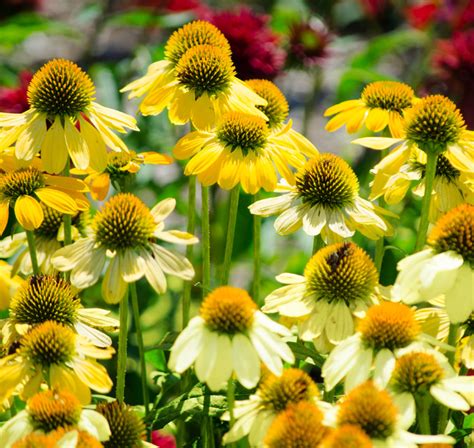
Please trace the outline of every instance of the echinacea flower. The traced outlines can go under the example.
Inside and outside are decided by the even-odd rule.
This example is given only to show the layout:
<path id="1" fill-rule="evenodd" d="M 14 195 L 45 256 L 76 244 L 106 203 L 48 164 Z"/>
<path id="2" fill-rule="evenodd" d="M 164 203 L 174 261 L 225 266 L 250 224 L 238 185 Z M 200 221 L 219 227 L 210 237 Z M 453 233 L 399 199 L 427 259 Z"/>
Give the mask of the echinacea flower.
<path id="1" fill-rule="evenodd" d="M 441 217 L 429 235 L 427 243 L 429 247 L 405 258 L 398 263 L 399 274 L 393 287 L 392 294 L 395 299 L 403 301 L 408 304 L 414 304 L 431 300 L 444 294 L 445 307 L 451 322 L 457 323 L 466 321 L 474 311 L 474 298 L 472 294 L 474 282 L 474 271 L 472 265 L 474 261 L 474 205 L 462 204 Z"/>
<path id="2" fill-rule="evenodd" d="M 296 318 L 301 340 L 313 341 L 319 351 L 327 352 L 335 345 L 339 344 L 354 333 L 356 319 L 364 316 L 367 309 L 373 304 L 378 302 L 377 286 L 378 282 L 378 273 L 372 261 L 366 252 L 353 243 L 337 243 L 321 249 L 309 260 L 305 267 L 304 276 L 287 273 L 280 274 L 276 279 L 287 285 L 277 289 L 265 298 L 265 304 L 261 311 L 268 313 L 278 312 L 282 316 Z"/>
<path id="3" fill-rule="evenodd" d="M 64 215 L 58 211 L 41 203 L 44 218 L 40 226 L 33 231 L 35 239 L 35 247 L 39 271 L 45 274 L 53 274 L 57 272 L 52 264 L 51 259 L 54 253 L 62 247 L 64 239 Z M 0 241 L 0 258 L 9 258 L 15 255 L 14 270 L 26 275 L 32 274 L 33 270 L 30 253 L 27 244 L 27 236 L 26 232 L 20 232 L 7 237 Z M 88 211 L 83 212 L 81 211 L 72 216 L 71 223 L 71 235 L 73 240 L 86 236 L 88 226 L 90 222 L 90 215 Z"/>
<path id="4" fill-rule="evenodd" d="M 173 150 L 173 155 L 179 160 L 191 158 L 185 169 L 185 175 L 196 175 L 201 185 L 208 186 L 216 183 L 223 189 L 230 190 L 240 183 L 244 191 L 250 194 L 254 194 L 262 188 L 267 191 L 273 191 L 277 185 L 277 171 L 290 183 L 294 183 L 294 175 L 290 168 L 302 166 L 306 160 L 302 151 L 307 151 L 307 145 L 303 143 L 300 150 L 299 141 L 295 144 L 289 143 L 287 133 L 291 126 L 290 122 L 283 128 L 273 134 L 263 118 L 240 112 L 229 112 L 222 117 L 212 130 L 190 132 L 179 140 Z"/>
<path id="5" fill-rule="evenodd" d="M 104 403 L 99 403 L 96 408 L 96 411 L 103 415 L 107 420 L 110 430 L 110 438 L 103 442 L 103 448 L 131 447 L 156 448 L 154 444 L 146 442 L 146 431 L 144 422 L 136 413 L 131 406 L 115 401 Z"/>
<path id="6" fill-rule="evenodd" d="M 238 110 L 265 118 L 263 113 L 254 106 L 265 105 L 265 101 L 256 94 L 235 76 L 235 69 L 231 59 L 229 44 L 220 31 L 208 22 L 195 21 L 181 28 L 171 35 L 165 47 L 165 59 L 149 66 L 147 74 L 124 87 L 121 92 L 130 91 L 129 98 L 145 96 L 140 105 L 140 110 L 143 115 L 158 115 L 167 107 L 170 121 L 174 124 L 181 125 L 190 121 L 197 129 L 206 129 L 213 125 L 223 113 L 233 110 Z"/>
<path id="7" fill-rule="evenodd" d="M 113 131 L 125 133 L 127 129 L 138 130 L 135 119 L 127 114 L 108 108 L 94 102 L 95 87 L 88 75 L 73 62 L 63 59 L 54 59 L 47 63 L 35 73 L 28 87 L 28 100 L 30 108 L 22 114 L 0 113 L 0 151 L 15 144 L 15 155 L 19 160 L 31 161 L 40 151 L 45 170 L 50 173 L 58 173 L 64 170 L 70 157 L 75 167 L 86 169 L 90 166 L 100 170 L 106 167 L 106 145 L 115 151 L 128 150 L 125 144 Z"/>
<path id="8" fill-rule="evenodd" d="M 474 131 L 467 130 L 462 114 L 452 101 L 441 95 L 431 95 L 421 99 L 410 109 L 405 112 L 405 118 L 402 133 L 391 138 L 379 137 L 369 137 L 357 139 L 352 142 L 376 150 L 384 150 L 394 146 L 391 152 L 380 162 L 394 167 L 409 161 L 412 154 L 412 148 L 416 146 L 427 154 L 443 155 L 453 167 L 461 171 L 474 172 Z"/>
<path id="9" fill-rule="evenodd" d="M 214 290 L 206 297 L 201 305 L 199 316 L 193 318 L 176 340 L 171 349 L 169 364 L 171 370 L 182 373 L 194 364 L 195 372 L 199 380 L 206 383 L 212 391 L 216 391 L 225 387 L 228 381 L 234 374 L 239 382 L 247 389 L 255 387 L 261 376 L 261 362 L 273 373 L 278 376 L 283 372 L 282 360 L 291 364 L 294 362 L 294 355 L 281 337 L 291 335 L 288 329 L 270 319 L 258 310 L 257 306 L 245 290 L 224 285 Z"/>
<path id="10" fill-rule="evenodd" d="M 126 190 L 133 182 L 142 165 L 167 165 L 172 163 L 173 159 L 166 155 L 151 151 L 147 152 L 137 153 L 129 149 L 129 152 L 110 152 L 107 156 L 107 165 L 103 171 L 96 171 L 91 168 L 85 171 L 75 169 L 70 172 L 74 174 L 87 174 L 84 181 L 89 188 L 93 199 L 99 201 L 103 201 L 106 197 L 112 184 L 116 190 L 122 191 Z"/>
<path id="11" fill-rule="evenodd" d="M 350 424 L 344 424 L 328 433 L 327 438 L 326 436 L 319 447 L 321 448 L 373 448 L 373 445 L 370 439 L 364 431 L 358 426 Z"/>
<path id="12" fill-rule="evenodd" d="M 38 432 L 33 432 L 14 443 L 10 448 L 52 448 L 50 447 L 59 448 L 75 448 L 79 446 L 78 443 L 80 441 L 79 432 L 75 430 L 67 432 L 63 428 L 46 434 Z M 102 448 L 102 445 L 97 440 L 96 444 L 92 443 L 86 446 L 89 448 Z"/>
<path id="13" fill-rule="evenodd" d="M 267 431 L 279 413 L 283 411 L 290 405 L 303 401 L 318 403 L 319 393 L 317 386 L 306 372 L 299 369 L 292 368 L 284 370 L 281 376 L 276 376 L 270 373 L 265 374 L 258 386 L 257 391 L 246 400 L 235 402 L 234 416 L 236 420 L 229 432 L 224 435 L 223 444 L 232 443 L 248 435 L 248 442 L 252 448 L 261 446 Z M 230 417 L 227 412 L 222 418 L 227 421 Z"/>
<path id="14" fill-rule="evenodd" d="M 14 209 L 15 217 L 23 228 L 30 231 L 40 227 L 45 217 L 41 203 L 46 205 L 64 214 L 74 215 L 89 208 L 89 204 L 83 193 L 89 189 L 81 180 L 72 178 L 45 174 L 40 169 L 33 166 L 5 171 L 1 169 L 6 168 L 2 163 L 0 167 L 0 236 L 4 231 L 8 222 L 10 207 Z"/>
<path id="15" fill-rule="evenodd" d="M 453 444 L 455 439 L 444 435 L 424 435 L 414 434 L 407 431 L 415 420 L 415 408 L 410 406 L 410 402 L 405 400 L 406 396 L 392 397 L 387 391 L 380 389 L 371 381 L 366 381 L 351 391 L 336 408 L 335 427 L 341 427 L 347 425 L 354 425 L 360 428 L 370 439 L 374 448 L 393 448 L 397 447 L 410 448 L 417 448 L 419 443 L 444 443 Z"/>
<path id="16" fill-rule="evenodd" d="M 170 251 L 156 242 L 160 240 L 172 243 L 188 245 L 197 243 L 198 239 L 189 233 L 176 230 L 164 230 L 164 220 L 174 211 L 176 200 L 171 198 L 159 202 L 151 211 L 138 197 L 128 193 L 121 193 L 112 197 L 94 217 L 90 235 L 58 250 L 52 259 L 53 266 L 60 271 L 71 271 L 71 284 L 80 289 L 88 288 L 97 282 L 106 263 L 108 264 L 102 284 L 102 293 L 105 300 L 110 303 L 118 303 L 126 293 L 128 283 L 135 282 L 144 276 L 155 291 L 161 294 L 165 292 L 167 285 L 165 273 L 190 281 L 194 276 L 194 270 L 190 262 L 183 256 Z M 84 257 L 88 258 L 88 262 L 84 264 Z"/>
<path id="17" fill-rule="evenodd" d="M 294 232 L 302 227 L 306 234 L 313 236 L 320 235 L 327 244 L 353 236 L 356 230 L 371 239 L 378 239 L 385 235 L 391 235 L 394 230 L 384 216 L 397 217 L 391 213 L 359 196 L 359 185 L 357 177 L 354 172 L 344 160 L 338 156 L 328 153 L 316 155 L 297 171 L 295 185 L 288 185 L 280 184 L 277 192 L 285 194 L 277 197 L 260 200 L 249 206 L 249 210 L 253 214 L 264 216 L 279 215 L 274 224 L 275 229 L 279 235 L 286 235 Z"/>
<path id="18" fill-rule="evenodd" d="M 2 448 L 11 448 L 15 443 L 31 434 L 47 434 L 53 431 L 64 428 L 70 431 L 74 429 L 85 432 L 99 440 L 103 441 L 108 439 L 110 435 L 110 430 L 106 419 L 95 410 L 82 408 L 81 403 L 72 393 L 65 390 L 45 390 L 33 395 L 28 401 L 25 409 L 21 411 L 3 425 L 0 429 L 0 440 L 2 440 Z"/>
<path id="19" fill-rule="evenodd" d="M 9 317 L 2 322 L 3 344 L 10 346 L 15 343 L 34 326 L 47 321 L 52 321 L 68 326 L 98 347 L 107 347 L 112 345 L 112 339 L 100 330 L 117 331 L 120 323 L 115 319 L 109 316 L 110 311 L 97 308 L 83 308 L 80 299 L 69 282 L 57 276 L 45 275 L 36 275 L 28 278 L 11 299 L 9 310 Z"/>
<path id="20" fill-rule="evenodd" d="M 0 311 L 8 309 L 10 302 L 11 298 L 17 290 L 21 285 L 23 281 L 20 276 L 12 275 L 12 267 L 6 262 L 0 259 Z"/>
<path id="21" fill-rule="evenodd" d="M 281 448 L 286 447 L 311 448 L 318 447 L 323 439 L 331 431 L 323 423 L 324 416 L 320 409 L 312 402 L 301 401 L 290 405 L 276 417 L 272 424 L 269 428 L 264 440 L 263 446 L 266 448 Z"/>
<path id="22" fill-rule="evenodd" d="M 327 390 L 332 390 L 339 382 L 345 378 L 344 387 L 347 392 L 372 377 L 375 383 L 384 388 L 388 382 L 400 350 L 418 342 L 426 344 L 437 341 L 427 335 L 421 333 L 420 323 L 415 319 L 414 310 L 401 303 L 391 302 L 386 301 L 369 308 L 365 316 L 359 323 L 356 333 L 343 341 L 330 353 L 322 368 L 322 374 Z"/>
<path id="23" fill-rule="evenodd" d="M 2 388 L 0 392 L 0 403 L 14 394 L 20 394 L 22 399 L 27 399 L 40 390 L 47 378 L 52 389 L 67 390 L 74 394 L 82 404 L 88 404 L 91 399 L 90 388 L 100 393 L 106 393 L 110 391 L 113 384 L 105 368 L 97 363 L 96 359 L 110 359 L 115 350 L 111 347 L 101 348 L 94 345 L 81 335 L 77 334 L 68 326 L 52 321 L 47 321 L 33 327 L 21 338 L 19 347 L 15 352 L 0 359 L 0 376 L 2 380 Z"/>
<path id="24" fill-rule="evenodd" d="M 355 99 L 342 102 L 327 109 L 323 115 L 328 116 L 335 115 L 326 125 L 325 129 L 332 132 L 345 125 L 348 133 L 356 133 L 364 124 L 368 130 L 374 132 L 379 132 L 383 130 L 388 126 L 392 136 L 397 138 L 403 136 L 403 122 L 406 112 L 416 103 L 417 99 L 412 88 L 403 83 L 391 81 L 377 81 L 367 85 L 362 92 L 360 99 Z"/>

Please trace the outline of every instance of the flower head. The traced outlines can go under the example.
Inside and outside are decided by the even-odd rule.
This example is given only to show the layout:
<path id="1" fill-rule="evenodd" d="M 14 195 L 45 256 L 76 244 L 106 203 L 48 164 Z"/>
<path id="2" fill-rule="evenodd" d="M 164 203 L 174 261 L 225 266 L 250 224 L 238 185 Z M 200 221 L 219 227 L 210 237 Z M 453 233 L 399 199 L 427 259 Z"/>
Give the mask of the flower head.
<path id="1" fill-rule="evenodd" d="M 351 424 L 345 424 L 330 432 L 329 434 L 323 441 L 320 448 L 372 448 L 373 445 L 369 436 L 358 426 Z"/>
<path id="2" fill-rule="evenodd" d="M 225 387 L 227 381 L 234 373 L 241 384 L 247 388 L 254 388 L 260 378 L 260 362 L 264 363 L 270 371 L 277 375 L 281 374 L 283 370 L 282 360 L 290 363 L 294 363 L 294 355 L 280 337 L 290 335 L 286 328 L 274 322 L 261 313 L 246 291 L 228 286 L 223 286 L 212 291 L 204 300 L 200 309 L 200 315 L 192 319 L 186 328 L 178 337 L 171 349 L 169 366 L 172 370 L 182 373 L 194 364 L 197 377 L 208 385 L 211 390 L 218 390 Z"/>
<path id="3" fill-rule="evenodd" d="M 63 59 L 55 59 L 48 62 L 35 73 L 28 87 L 28 97 L 29 109 L 22 114 L 0 113 L 0 129 L 5 129 L 0 135 L 0 150 L 15 144 L 15 154 L 18 159 L 31 161 L 40 151 L 45 170 L 50 173 L 58 173 L 64 170 L 70 156 L 74 165 L 81 169 L 86 169 L 90 166 L 96 169 L 104 169 L 106 162 L 106 145 L 116 151 L 127 150 L 126 144 L 111 131 L 123 133 L 128 129 L 137 130 L 136 123 L 133 117 L 103 106 L 94 102 L 95 88 L 89 76 L 73 62 Z"/>
<path id="4" fill-rule="evenodd" d="M 336 242 L 352 236 L 357 230 L 372 240 L 392 233 L 393 228 L 383 215 L 396 216 L 360 197 L 357 176 L 346 162 L 338 156 L 328 153 L 316 155 L 297 171 L 295 185 L 290 186 L 281 184 L 278 192 L 286 193 L 282 196 L 262 200 L 252 204 L 249 208 L 252 214 L 267 216 L 279 214 L 274 224 L 276 231 L 281 235 L 286 235 L 294 232 L 301 227 L 310 236 L 321 235 L 326 243 Z"/>
<path id="5" fill-rule="evenodd" d="M 170 251 L 158 244 L 158 240 L 181 244 L 195 244 L 198 240 L 192 234 L 175 230 L 164 231 L 164 221 L 173 211 L 177 202 L 173 199 L 164 199 L 151 210 L 137 197 L 128 193 L 121 193 L 112 197 L 94 217 L 92 224 L 92 232 L 88 237 L 80 239 L 71 245 L 58 250 L 52 260 L 54 267 L 61 271 L 71 271 L 71 284 L 78 288 L 87 288 L 97 282 L 106 262 L 109 262 L 102 285 L 102 293 L 105 300 L 110 303 L 118 303 L 125 294 L 128 283 L 136 281 L 144 276 L 156 292 L 161 293 L 166 291 L 166 279 L 164 274 L 170 274 L 188 280 L 192 279 L 194 275 L 193 267 L 185 257 Z M 86 252 L 91 259 L 91 263 L 83 264 L 83 257 Z"/>
<path id="6" fill-rule="evenodd" d="M 389 81 L 378 81 L 367 85 L 362 92 L 360 99 L 344 101 L 327 109 L 324 114 L 326 116 L 336 115 L 326 124 L 326 130 L 331 132 L 336 130 L 345 124 L 348 132 L 351 133 L 357 132 L 364 124 L 370 130 L 374 132 L 380 132 L 388 126 L 393 137 L 401 137 L 403 134 L 403 122 L 405 114 L 417 101 L 412 88 L 405 84 L 399 82 Z"/>

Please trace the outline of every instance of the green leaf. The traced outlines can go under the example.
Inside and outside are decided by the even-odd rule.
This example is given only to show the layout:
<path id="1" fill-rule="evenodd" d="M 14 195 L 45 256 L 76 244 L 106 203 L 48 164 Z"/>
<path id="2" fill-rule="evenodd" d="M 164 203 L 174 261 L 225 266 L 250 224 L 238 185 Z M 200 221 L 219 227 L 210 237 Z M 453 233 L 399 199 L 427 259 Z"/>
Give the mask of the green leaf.
<path id="1" fill-rule="evenodd" d="M 179 332 L 169 332 L 165 334 L 165 335 L 158 344 L 150 347 L 145 348 L 146 352 L 158 349 L 160 350 L 169 351 L 179 334 Z"/>
<path id="2" fill-rule="evenodd" d="M 167 365 L 165 355 L 163 350 L 155 349 L 156 350 L 152 350 L 145 353 L 145 358 L 148 363 L 152 364 L 152 366 L 156 369 L 160 371 L 166 371 L 167 369 Z"/>
<path id="3" fill-rule="evenodd" d="M 309 357 L 313 360 L 316 366 L 321 367 L 326 359 L 312 348 L 307 346 L 300 342 L 288 342 L 288 345 L 293 352 L 296 358 L 303 361 Z"/>

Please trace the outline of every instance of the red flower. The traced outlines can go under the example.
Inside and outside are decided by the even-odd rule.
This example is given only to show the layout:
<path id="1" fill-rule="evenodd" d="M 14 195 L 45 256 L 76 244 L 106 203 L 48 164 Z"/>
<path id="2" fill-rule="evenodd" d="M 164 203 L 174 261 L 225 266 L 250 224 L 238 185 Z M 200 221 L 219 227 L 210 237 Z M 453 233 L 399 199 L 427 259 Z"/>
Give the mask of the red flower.
<path id="1" fill-rule="evenodd" d="M 238 77 L 242 79 L 273 79 L 279 74 L 283 67 L 285 60 L 285 52 L 279 45 L 280 39 L 268 26 L 269 16 L 256 14 L 246 7 L 236 11 L 209 12 L 201 18 L 212 23 L 219 28 L 228 40 L 232 51 L 232 58 L 236 68 Z"/>
<path id="2" fill-rule="evenodd" d="M 160 432 L 160 431 L 156 430 L 151 433 L 151 442 L 155 445 L 160 448 L 176 448 L 176 444 L 174 436 Z"/>
<path id="3" fill-rule="evenodd" d="M 0 87 L 0 111 L 12 113 L 21 113 L 29 109 L 29 106 L 27 98 L 27 89 L 33 74 L 27 71 L 22 71 L 19 76 L 19 86 L 11 88 L 5 87 Z"/>
<path id="4" fill-rule="evenodd" d="M 127 7 L 140 8 L 166 12 L 173 13 L 188 11 L 197 11 L 203 8 L 199 0 L 134 0 L 128 4 L 127 2 Z"/>
<path id="5" fill-rule="evenodd" d="M 404 10 L 407 18 L 408 23 L 413 27 L 419 29 L 425 29 L 432 23 L 438 9 L 436 2 L 427 2 L 408 7 Z"/>

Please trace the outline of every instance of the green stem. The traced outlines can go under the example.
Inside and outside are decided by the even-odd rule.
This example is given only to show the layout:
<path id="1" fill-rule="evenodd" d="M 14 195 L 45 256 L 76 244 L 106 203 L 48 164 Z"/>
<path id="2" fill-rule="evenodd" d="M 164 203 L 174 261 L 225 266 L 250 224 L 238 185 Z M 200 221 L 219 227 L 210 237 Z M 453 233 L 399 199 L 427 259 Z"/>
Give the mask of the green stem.
<path id="1" fill-rule="evenodd" d="M 419 427 L 421 434 L 427 435 L 431 434 L 431 430 L 429 417 L 430 399 L 429 395 L 424 395 L 422 396 L 416 397 L 417 413 L 417 418 L 419 425 Z"/>
<path id="2" fill-rule="evenodd" d="M 233 378 L 229 378 L 227 388 L 227 405 L 230 418 L 229 421 L 229 431 L 233 426 L 235 422 L 234 412 L 235 398 L 235 385 L 232 379 Z M 235 444 L 229 444 L 228 447 L 233 448 Z"/>
<path id="3" fill-rule="evenodd" d="M 415 250 L 418 251 L 422 249 L 424 245 L 429 224 L 429 214 L 434 180 L 435 178 L 438 155 L 431 151 L 427 153 L 427 161 L 425 175 L 425 190 L 422 202 L 421 214 Z"/>
<path id="4" fill-rule="evenodd" d="M 324 390 L 323 400 L 328 403 L 332 403 L 334 402 L 335 394 L 335 386 L 332 390 L 328 391 Z"/>
<path id="5" fill-rule="evenodd" d="M 321 235 L 315 235 L 313 239 L 313 243 L 312 254 L 314 254 L 320 249 L 323 247 L 324 247 L 324 243 L 322 239 Z"/>
<path id="6" fill-rule="evenodd" d="M 205 392 L 204 403 L 203 407 L 204 415 L 203 421 L 201 427 L 201 435 L 203 442 L 203 448 L 214 448 L 215 444 L 214 435 L 213 421 L 211 416 L 209 416 L 209 412 L 211 393 L 208 387 L 205 385 Z"/>
<path id="7" fill-rule="evenodd" d="M 37 257 L 35 241 L 35 237 L 33 231 L 27 230 L 26 231 L 28 245 L 31 261 L 34 276 L 39 274 L 39 267 Z"/>
<path id="8" fill-rule="evenodd" d="M 382 264 L 385 251 L 384 243 L 385 241 L 383 236 L 376 241 L 374 263 L 379 273 L 381 272 Z"/>
<path id="9" fill-rule="evenodd" d="M 140 373 L 144 407 L 145 407 L 145 415 L 147 418 L 149 411 L 149 395 L 147 381 L 147 376 L 144 346 L 140 320 L 140 313 L 136 285 L 135 283 L 130 283 L 129 285 L 135 328 L 140 361 Z"/>
<path id="10" fill-rule="evenodd" d="M 128 316 L 128 302 L 129 290 L 121 300 L 119 307 L 119 315 L 120 325 L 118 345 L 117 366 L 116 395 L 117 400 L 121 403 L 124 401 L 127 354 Z"/>
<path id="11" fill-rule="evenodd" d="M 195 230 L 195 214 L 196 192 L 196 176 L 189 176 L 188 197 L 188 222 L 187 229 L 188 233 L 194 234 Z M 192 281 L 190 281 L 185 283 L 183 293 L 182 316 L 182 328 L 186 327 L 189 321 L 191 300 Z M 186 249 L 186 258 L 191 261 L 193 253 L 193 245 L 188 245 Z"/>
<path id="12" fill-rule="evenodd" d="M 226 242 L 222 275 L 222 285 L 227 285 L 229 280 L 230 270 L 233 248 L 234 239 L 238 208 L 239 199 L 240 191 L 240 185 L 236 185 L 233 189 L 230 194 L 229 214 L 227 231 L 226 238 Z"/>
<path id="13" fill-rule="evenodd" d="M 203 297 L 208 294 L 211 287 L 211 270 L 210 247 L 210 232 L 209 209 L 209 188 L 205 186 L 201 186 L 202 196 L 202 250 L 203 266 L 202 283 Z"/>
<path id="14" fill-rule="evenodd" d="M 253 239 L 254 237 L 253 246 L 253 289 L 253 299 L 258 305 L 260 300 L 260 293 L 261 271 L 261 224 L 262 220 L 261 216 L 257 215 L 253 215 Z M 256 193 L 253 198 L 253 202 L 259 201 L 259 195 L 260 194 Z"/>

